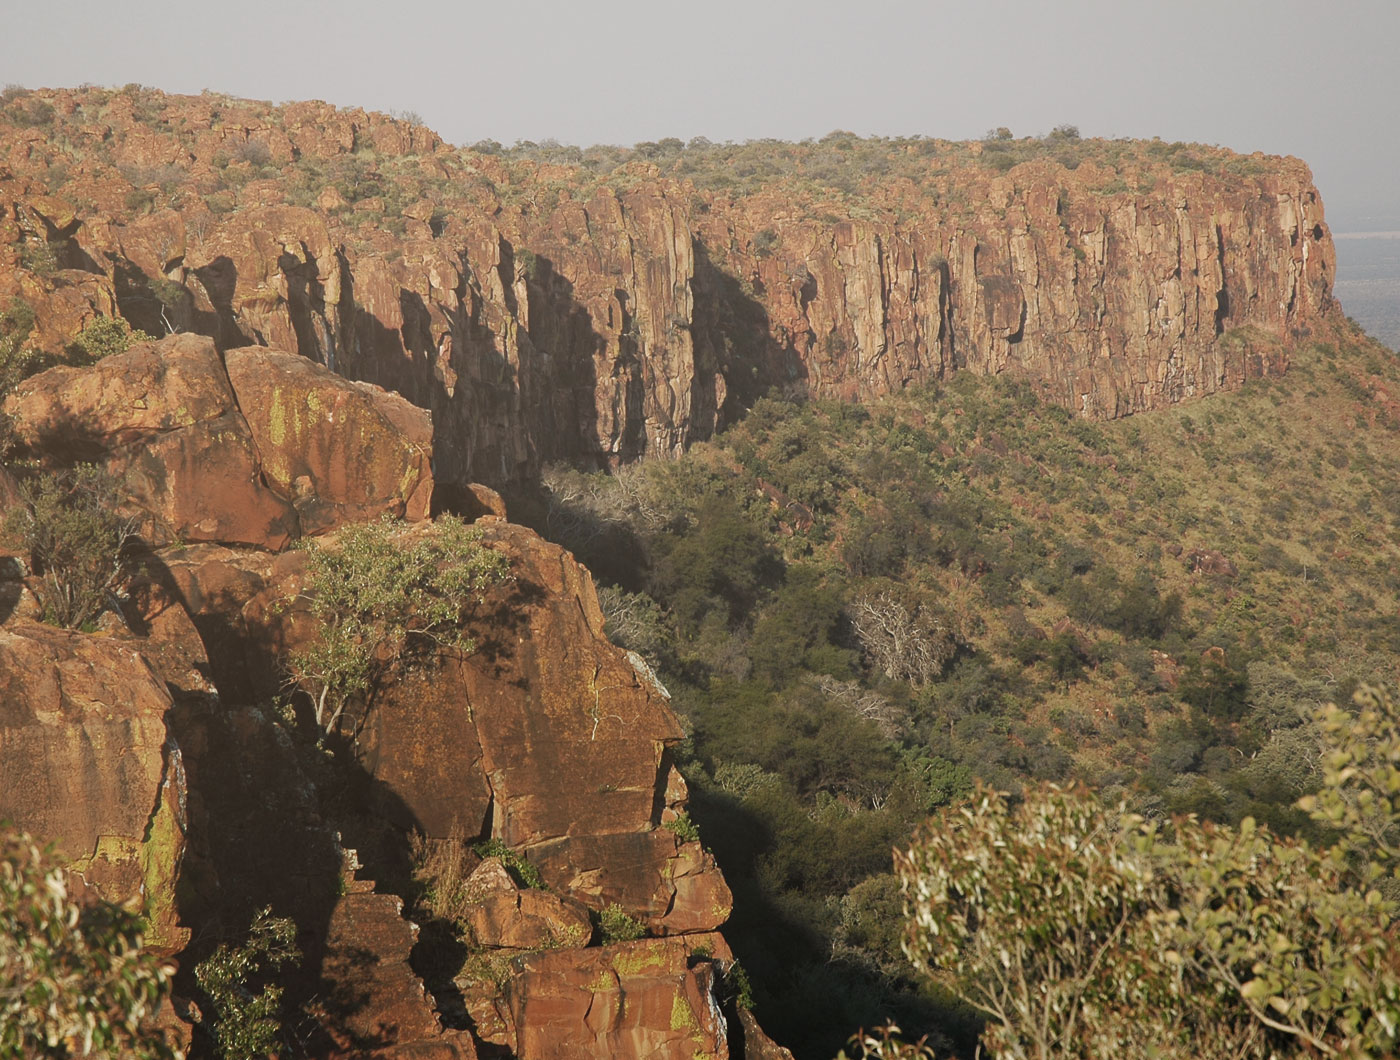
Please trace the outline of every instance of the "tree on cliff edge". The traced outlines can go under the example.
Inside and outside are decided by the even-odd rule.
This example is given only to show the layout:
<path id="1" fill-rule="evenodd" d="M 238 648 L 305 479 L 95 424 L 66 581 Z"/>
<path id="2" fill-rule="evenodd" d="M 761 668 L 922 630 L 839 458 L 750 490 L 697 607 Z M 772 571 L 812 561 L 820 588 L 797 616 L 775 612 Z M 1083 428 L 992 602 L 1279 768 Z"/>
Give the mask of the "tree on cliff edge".
<path id="1" fill-rule="evenodd" d="M 350 703 L 367 700 L 383 672 L 407 650 L 425 646 L 443 646 L 469 653 L 475 645 L 460 627 L 470 609 L 481 601 L 487 587 L 507 577 L 506 557 L 482 545 L 481 531 L 452 516 L 441 517 L 430 534 L 409 541 L 399 537 L 391 520 L 345 527 L 332 543 L 309 542 L 305 596 L 320 628 L 312 643 L 292 653 L 286 663 L 291 682 L 309 694 L 317 727 L 325 734 L 333 733 Z"/>

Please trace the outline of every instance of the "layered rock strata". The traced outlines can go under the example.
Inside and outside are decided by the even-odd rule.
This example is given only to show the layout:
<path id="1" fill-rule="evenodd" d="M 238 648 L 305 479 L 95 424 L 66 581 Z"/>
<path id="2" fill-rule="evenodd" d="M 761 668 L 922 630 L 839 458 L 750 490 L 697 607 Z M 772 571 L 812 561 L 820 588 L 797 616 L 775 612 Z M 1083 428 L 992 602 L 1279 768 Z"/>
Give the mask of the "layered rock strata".
<path id="1" fill-rule="evenodd" d="M 584 168 L 520 162 L 449 148 L 419 126 L 311 103 L 277 108 L 207 97 L 127 96 L 93 90 L 42 97 L 84 158 L 26 128 L 0 126 L 0 297 L 19 294 L 37 308 L 40 340 L 55 350 L 83 321 L 117 308 L 147 330 L 186 329 L 214 337 L 221 349 L 269 344 L 396 391 L 435 416 L 435 471 L 443 482 L 519 483 L 552 459 L 597 465 L 676 451 L 714 431 L 766 390 L 859 400 L 961 370 L 1017 376 L 1083 416 L 1111 417 L 1163 406 L 1286 369 L 1286 342 L 1331 320 L 1334 255 L 1319 196 L 1303 163 L 1203 148 L 1182 165 L 1179 145 L 1094 142 L 1066 162 L 1043 156 L 1006 169 L 983 163 L 983 146 L 924 142 L 921 181 L 852 176 L 857 192 L 812 192 L 796 176 L 751 193 L 704 192 L 637 162 L 602 182 Z"/>

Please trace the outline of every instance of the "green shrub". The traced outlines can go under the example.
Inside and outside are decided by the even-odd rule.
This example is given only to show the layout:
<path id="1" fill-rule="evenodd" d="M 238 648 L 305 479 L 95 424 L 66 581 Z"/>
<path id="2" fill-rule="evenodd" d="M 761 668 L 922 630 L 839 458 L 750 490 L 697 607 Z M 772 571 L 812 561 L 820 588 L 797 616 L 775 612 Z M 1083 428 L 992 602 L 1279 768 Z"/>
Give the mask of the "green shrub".
<path id="1" fill-rule="evenodd" d="M 647 930 L 641 921 L 627 913 L 623 906 L 613 903 L 594 914 L 600 942 L 604 945 L 635 940 L 645 937 Z"/>
<path id="2" fill-rule="evenodd" d="M 43 239 L 28 239 L 18 245 L 19 259 L 22 267 L 39 276 L 46 277 L 59 270 L 60 265 L 58 255 L 54 245 Z"/>
<path id="3" fill-rule="evenodd" d="M 107 472 L 93 465 L 82 465 L 56 474 L 40 474 L 20 486 L 28 505 L 9 513 L 4 529 L 22 540 L 28 551 L 33 571 L 42 578 L 41 604 L 45 621 L 67 628 L 88 628 L 108 606 L 113 594 L 129 572 L 127 548 L 136 535 L 136 524 L 115 511 L 118 499 L 117 483 Z"/>
<path id="4" fill-rule="evenodd" d="M 111 355 L 123 353 L 134 343 L 153 341 L 154 337 L 138 329 L 133 329 L 125 319 L 120 317 L 96 317 L 85 326 L 67 349 L 75 363 L 89 365 Z"/>
<path id="5" fill-rule="evenodd" d="M 81 903 L 70 897 L 64 875 L 26 834 L 7 831 L 0 835 L 0 1059 L 74 1056 L 155 1058 L 177 1056 L 156 1024 L 157 1009 L 169 990 L 170 971 L 159 959 L 143 951 L 141 918 L 109 902 Z"/>
<path id="6" fill-rule="evenodd" d="M 0 403 L 21 381 L 40 369 L 44 363 L 44 356 L 27 344 L 35 322 L 33 310 L 21 300 L 15 298 L 0 316 Z M 0 412 L 0 461 L 6 457 L 11 442 L 11 428 L 8 418 Z"/>
<path id="7" fill-rule="evenodd" d="M 681 842 L 699 842 L 701 837 L 698 827 L 689 815 L 683 812 L 674 819 L 664 823 L 663 827 L 675 834 Z"/>
<path id="8" fill-rule="evenodd" d="M 538 869 L 521 855 L 499 838 L 492 838 L 473 847 L 478 856 L 484 858 L 494 857 L 499 859 L 519 886 L 534 889 L 542 889 L 546 886 Z"/>
<path id="9" fill-rule="evenodd" d="M 332 544 L 308 541 L 306 597 L 320 625 L 319 635 L 309 646 L 293 653 L 286 662 L 291 680 L 311 696 L 317 726 L 324 734 L 334 731 L 346 707 L 356 698 L 365 699 L 372 693 L 374 683 L 401 653 L 428 646 L 471 652 L 475 644 L 460 627 L 471 607 L 480 602 L 487 587 L 506 578 L 507 562 L 501 554 L 483 546 L 481 531 L 452 516 L 443 516 L 431 533 L 405 545 L 391 520 L 345 527 Z"/>
<path id="10" fill-rule="evenodd" d="M 727 963 L 724 968 L 720 983 L 721 996 L 731 999 L 738 1006 L 752 1011 L 755 1007 L 752 985 L 744 966 L 736 959 Z"/>
<path id="11" fill-rule="evenodd" d="M 195 979 L 208 998 L 217 1052 L 223 1060 L 260 1060 L 280 1048 L 282 1034 L 281 1015 L 283 988 L 269 980 L 278 970 L 301 959 L 295 944 L 296 926 L 290 919 L 273 917 L 269 906 L 253 916 L 245 941 L 237 947 L 224 943 L 195 968 Z"/>

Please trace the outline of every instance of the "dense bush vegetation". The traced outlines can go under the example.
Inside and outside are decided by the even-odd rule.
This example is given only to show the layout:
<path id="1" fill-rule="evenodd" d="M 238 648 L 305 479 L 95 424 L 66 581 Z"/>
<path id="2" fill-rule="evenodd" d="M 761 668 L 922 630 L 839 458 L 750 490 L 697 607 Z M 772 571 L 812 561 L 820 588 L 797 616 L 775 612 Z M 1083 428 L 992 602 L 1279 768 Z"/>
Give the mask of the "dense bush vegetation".
<path id="1" fill-rule="evenodd" d="M 1014 791 L 1026 782 L 1086 783 L 1144 816 L 1192 812 L 1227 826 L 1251 817 L 1278 834 L 1317 838 L 1320 828 L 1294 802 L 1318 788 L 1316 706 L 1383 672 L 1400 645 L 1384 617 L 1400 609 L 1399 509 L 1383 484 L 1399 472 L 1394 423 L 1359 419 L 1361 350 L 1312 347 L 1295 352 L 1293 392 L 1265 382 L 1173 411 L 1100 425 L 1077 420 L 1012 383 L 966 377 L 864 406 L 763 400 L 723 435 L 675 462 L 650 464 L 613 478 L 554 470 L 538 505 L 540 528 L 570 545 L 601 577 L 610 633 L 656 666 L 692 731 L 681 764 L 692 785 L 692 815 L 737 893 L 730 941 L 751 971 L 763 1024 L 805 1056 L 832 1055 L 854 1026 L 893 1016 L 910 1032 L 935 1031 L 934 1045 L 972 1045 L 978 1018 L 949 994 L 913 978 L 898 946 L 899 896 L 888 855 L 923 820 L 982 783 Z M 1326 521 L 1310 505 L 1284 503 L 1291 496 L 1330 506 Z M 1268 447 L 1268 485 L 1255 474 Z M 1354 471 L 1336 473 L 1339 450 Z"/>
<path id="2" fill-rule="evenodd" d="M 1388 694 L 1369 688 L 1357 694 L 1358 714 L 1327 706 L 1317 719 L 1327 737 L 1321 794 L 1302 803 L 1336 840 L 1327 846 L 1284 840 L 1245 817 L 1237 829 L 1182 817 L 1165 823 L 1104 805 L 1086 790 L 1041 786 L 1015 802 L 989 791 L 932 823 L 897 860 L 911 908 L 907 950 L 922 970 L 939 978 L 988 1019 L 982 1043 L 996 1057 L 1209 1056 L 1252 1058 L 1391 1055 L 1400 1032 L 1400 961 L 1394 953 L 1391 921 L 1398 905 L 1374 884 L 1394 884 L 1400 804 L 1392 762 L 1400 749 L 1400 718 Z M 879 1056 L 914 1055 L 887 1044 Z"/>
<path id="3" fill-rule="evenodd" d="M 290 919 L 273 917 L 268 907 L 253 915 L 245 938 L 237 945 L 223 943 L 195 968 L 195 978 L 210 1005 L 209 1021 L 217 1054 L 223 1060 L 258 1060 L 283 1047 L 281 1014 L 283 987 L 275 981 L 278 971 L 299 961 L 300 955 L 295 942 L 296 926 Z"/>
<path id="4" fill-rule="evenodd" d="M 128 547 L 136 535 L 136 523 L 118 512 L 118 487 L 110 475 L 96 465 L 79 465 L 67 471 L 29 474 L 20 485 L 26 503 L 7 514 L 5 531 L 17 537 L 28 550 L 31 568 L 42 579 L 41 602 L 44 620 L 68 628 L 89 628 L 114 600 L 116 592 L 130 572 Z"/>

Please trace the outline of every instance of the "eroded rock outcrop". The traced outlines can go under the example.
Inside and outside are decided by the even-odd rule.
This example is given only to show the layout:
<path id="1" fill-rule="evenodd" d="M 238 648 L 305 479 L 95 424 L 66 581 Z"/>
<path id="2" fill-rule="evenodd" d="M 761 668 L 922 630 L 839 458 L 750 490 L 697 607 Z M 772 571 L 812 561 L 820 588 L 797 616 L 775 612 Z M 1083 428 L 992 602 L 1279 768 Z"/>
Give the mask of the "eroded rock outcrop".
<path id="1" fill-rule="evenodd" d="M 21 619 L 0 626 L 0 818 L 55 844 L 71 862 L 73 878 L 102 898 L 148 910 L 151 942 L 168 950 L 178 950 L 189 937 L 176 908 L 175 889 L 185 851 L 187 786 L 181 750 L 170 729 L 171 693 L 143 656 L 134 638 L 123 640 L 57 629 Z"/>
<path id="2" fill-rule="evenodd" d="M 592 979 L 597 958 L 585 909 L 618 905 L 656 936 L 675 936 L 675 946 L 655 940 L 666 960 L 640 970 L 619 990 L 654 999 L 597 1033 L 593 1046 L 617 1056 L 643 1055 L 636 1048 L 684 1057 L 725 1037 L 725 1025 L 708 1015 L 716 1004 L 700 1000 L 712 974 L 688 968 L 684 955 L 716 943 L 711 933 L 728 918 L 731 896 L 711 856 L 664 825 L 684 810 L 685 790 L 666 749 L 682 735 L 660 689 L 602 636 L 602 618 L 591 581 L 569 554 L 520 527 L 494 520 L 482 524 L 486 545 L 508 556 L 511 579 L 493 591 L 465 628 L 476 648 L 468 655 L 444 649 L 401 662 L 375 693 L 368 713 L 353 720 L 360 806 L 378 825 L 367 829 L 369 848 L 414 830 L 441 844 L 492 837 L 535 866 L 550 890 L 523 890 L 493 858 L 482 862 L 472 880 L 468 926 L 476 945 L 495 955 L 496 976 L 468 982 L 476 1015 L 497 1014 L 475 1031 L 487 1041 L 532 1041 L 531 1050 L 573 1041 L 571 1027 L 533 1021 L 553 1005 L 539 993 L 564 989 L 573 1007 Z M 305 606 L 305 553 L 275 555 L 200 544 L 163 553 L 169 595 L 183 601 L 210 646 L 211 669 L 224 692 L 251 701 L 266 698 L 276 683 L 276 660 L 316 635 Z M 403 528 L 401 542 L 437 532 L 429 523 Z M 695 1015 L 671 1027 L 673 1001 Z M 527 1013 L 520 999 L 539 995 Z"/>
<path id="3" fill-rule="evenodd" d="M 711 857 L 664 825 L 683 810 L 686 792 L 666 749 L 684 736 L 661 691 L 604 637 L 601 611 L 591 579 L 566 551 L 511 523 L 483 523 L 484 542 L 508 557 L 512 579 L 491 592 L 465 631 L 477 647 L 468 656 L 446 650 L 406 665 L 377 691 L 370 711 L 358 722 L 357 752 L 376 787 L 392 797 L 378 805 L 399 826 L 439 840 L 458 834 L 499 839 L 535 863 L 549 886 L 596 909 L 616 902 L 660 934 L 714 930 L 728 918 L 732 899 Z M 276 692 L 276 660 L 305 645 L 316 630 L 306 611 L 305 555 L 295 552 L 276 557 L 202 545 L 162 555 L 173 584 L 211 646 L 211 664 L 221 687 L 253 700 Z M 402 541 L 435 531 L 427 524 L 404 530 Z"/>
<path id="4" fill-rule="evenodd" d="M 135 346 L 86 368 L 56 367 L 25 380 L 3 404 L 22 446 L 50 467 L 99 461 L 118 479 L 130 504 L 143 515 L 143 530 L 151 541 L 214 541 L 279 549 L 298 537 L 384 514 L 413 520 L 427 517 L 432 490 L 430 417 L 424 411 L 370 384 L 351 382 L 310 361 L 263 348 L 233 350 L 222 356 L 210 338 L 185 334 Z"/>
<path id="5" fill-rule="evenodd" d="M 676 939 L 646 939 L 576 952 L 538 952 L 514 958 L 508 964 L 510 977 L 501 995 L 489 1002 L 477 999 L 473 1010 L 489 1041 L 507 1046 L 519 1060 L 583 1060 L 595 1057 L 626 1057 L 729 1058 L 728 1024 L 715 999 L 716 979 L 731 956 L 721 935 L 709 934 Z"/>

